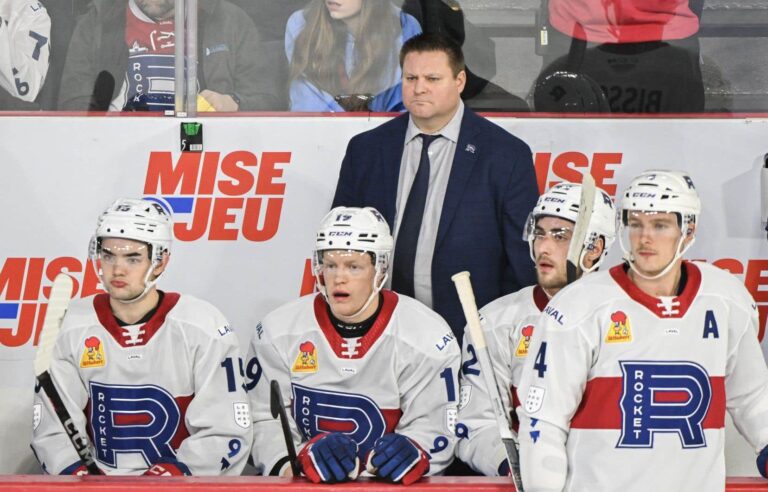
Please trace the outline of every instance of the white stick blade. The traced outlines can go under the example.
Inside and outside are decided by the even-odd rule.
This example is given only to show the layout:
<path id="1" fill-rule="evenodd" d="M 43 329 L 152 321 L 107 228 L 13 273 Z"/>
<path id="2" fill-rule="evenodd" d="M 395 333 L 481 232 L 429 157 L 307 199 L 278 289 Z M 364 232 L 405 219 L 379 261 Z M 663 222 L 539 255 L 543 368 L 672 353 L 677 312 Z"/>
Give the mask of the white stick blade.
<path id="1" fill-rule="evenodd" d="M 576 268 L 581 268 L 580 259 L 586 237 L 588 227 L 594 206 L 596 190 L 594 179 L 590 173 L 586 173 L 583 177 L 578 219 L 575 225 L 572 237 L 567 254 L 567 260 L 573 264 Z"/>
<path id="2" fill-rule="evenodd" d="M 64 316 L 68 308 L 73 288 L 73 280 L 68 274 L 60 273 L 55 279 L 52 285 L 47 308 L 39 341 L 38 348 L 34 362 L 35 375 L 38 376 L 49 369 L 54 345 Z"/>

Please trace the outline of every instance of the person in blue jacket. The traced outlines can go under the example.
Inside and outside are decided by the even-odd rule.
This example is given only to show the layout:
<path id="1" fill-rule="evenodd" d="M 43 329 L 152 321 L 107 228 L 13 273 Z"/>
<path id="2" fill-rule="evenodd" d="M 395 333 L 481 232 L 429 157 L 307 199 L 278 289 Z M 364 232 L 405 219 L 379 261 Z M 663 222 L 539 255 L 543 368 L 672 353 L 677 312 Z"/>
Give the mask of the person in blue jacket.
<path id="1" fill-rule="evenodd" d="M 403 12 L 389 0 L 312 0 L 305 9 L 294 12 L 286 23 L 285 48 L 289 64 L 290 111 L 327 112 L 360 111 L 391 112 L 404 110 L 401 92 L 401 73 L 398 60 L 399 50 L 404 42 L 422 31 L 416 18 Z"/>

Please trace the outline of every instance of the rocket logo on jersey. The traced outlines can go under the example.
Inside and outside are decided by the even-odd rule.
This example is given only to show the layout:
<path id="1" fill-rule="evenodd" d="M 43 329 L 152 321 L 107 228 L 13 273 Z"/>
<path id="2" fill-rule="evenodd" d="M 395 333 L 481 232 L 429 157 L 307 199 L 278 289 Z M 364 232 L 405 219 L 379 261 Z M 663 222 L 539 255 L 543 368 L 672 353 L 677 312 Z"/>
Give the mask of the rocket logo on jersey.
<path id="1" fill-rule="evenodd" d="M 292 372 L 317 372 L 318 368 L 317 350 L 314 344 L 310 341 L 306 341 L 299 345 L 299 353 L 292 367 Z"/>
<path id="2" fill-rule="evenodd" d="M 607 332 L 605 339 L 605 343 L 624 343 L 632 341 L 632 335 L 630 321 L 627 315 L 622 311 L 616 311 L 611 316 L 611 324 Z"/>
<path id="3" fill-rule="evenodd" d="M 704 431 L 704 420 L 709 410 L 713 394 L 712 384 L 706 370 L 698 363 L 683 361 L 620 361 L 623 377 L 623 388 L 620 404 L 622 415 L 622 433 L 616 447 L 623 448 L 652 448 L 655 433 L 670 433 L 678 435 L 683 448 L 694 448 L 706 446 Z"/>
<path id="4" fill-rule="evenodd" d="M 163 388 L 153 385 L 111 385 L 90 381 L 89 419 L 97 458 L 102 462 L 113 467 L 119 467 L 118 459 L 120 455 L 140 455 L 148 466 L 165 457 L 173 457 L 182 440 L 190 434 L 183 424 L 186 407 L 191 401 L 191 397 L 181 397 L 175 398 Z"/>
<path id="5" fill-rule="evenodd" d="M 356 442 L 362 456 L 372 447 L 375 441 L 386 433 L 394 430 L 401 415 L 400 410 L 381 410 L 374 401 L 363 395 L 322 390 L 293 384 L 293 414 L 300 431 L 307 440 L 321 433 L 334 432 L 343 432 Z"/>
<path id="6" fill-rule="evenodd" d="M 85 368 L 104 367 L 106 363 L 106 359 L 103 345 L 100 339 L 95 336 L 91 336 L 84 341 L 85 349 L 82 355 L 80 363 L 80 368 Z"/>
<path id="7" fill-rule="evenodd" d="M 530 344 L 531 338 L 533 334 L 534 329 L 533 325 L 529 325 L 522 328 L 521 333 L 520 341 L 518 343 L 517 348 L 515 352 L 515 356 L 519 358 L 523 358 L 527 356 Z"/>

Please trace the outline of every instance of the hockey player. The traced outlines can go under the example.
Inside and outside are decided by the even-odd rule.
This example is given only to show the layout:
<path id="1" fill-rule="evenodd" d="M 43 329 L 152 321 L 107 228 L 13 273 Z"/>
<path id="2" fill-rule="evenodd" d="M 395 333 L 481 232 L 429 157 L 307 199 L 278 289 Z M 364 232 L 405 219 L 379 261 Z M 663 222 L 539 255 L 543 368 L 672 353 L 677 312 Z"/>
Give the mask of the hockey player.
<path id="1" fill-rule="evenodd" d="M 604 490 L 639 491 L 723 491 L 725 487 L 724 421 L 727 408 L 740 431 L 757 451 L 768 445 L 768 371 L 757 340 L 758 320 L 756 305 L 743 285 L 733 275 L 708 264 L 685 261 L 681 258 L 694 242 L 701 202 L 690 176 L 681 171 L 645 171 L 633 180 L 622 197 L 620 208 L 620 239 L 626 263 L 584 278 L 553 297 L 542 315 L 523 370 L 520 394 L 526 399 L 520 408 L 520 451 L 523 480 L 526 492 Z M 760 472 L 766 474 L 764 459 Z"/>
<path id="2" fill-rule="evenodd" d="M 581 192 L 581 184 L 562 183 L 554 187 L 541 196 L 529 216 L 523 239 L 528 241 L 530 254 L 536 266 L 537 284 L 500 298 L 481 309 L 481 321 L 487 342 L 489 354 L 499 387 L 509 390 L 501 392 L 505 409 L 515 415 L 510 396 L 515 407 L 519 405 L 516 392 L 534 328 L 539 316 L 551 297 L 566 285 L 566 260 L 574 225 L 578 217 Z M 507 475 L 510 471 L 505 449 L 500 439 L 489 396 L 471 340 L 465 336 L 462 357 L 463 362 L 460 378 L 461 395 L 457 428 L 457 456 L 476 471 L 485 475 Z M 581 271 L 590 272 L 597 269 L 615 238 L 615 212 L 610 196 L 598 188 L 584 243 Z"/>
<path id="3" fill-rule="evenodd" d="M 436 314 L 414 299 L 381 289 L 387 279 L 393 241 L 385 219 L 374 209 L 337 207 L 324 217 L 317 234 L 313 263 L 319 294 L 304 296 L 269 313 L 257 328 L 251 351 L 259 362 L 263 373 L 250 397 L 254 415 L 254 463 L 265 474 L 283 474 L 289 463 L 279 423 L 270 416 L 269 380 L 279 381 L 285 402 L 291 402 L 293 440 L 300 450 L 298 460 L 304 475 L 314 482 L 332 483 L 355 479 L 361 469 L 386 481 L 408 484 L 427 474 L 439 474 L 452 460 L 455 442 L 456 394 L 460 350 L 447 323 Z"/>
<path id="4" fill-rule="evenodd" d="M 240 371 L 238 340 L 224 317 L 214 306 L 190 296 L 157 290 L 155 284 L 168 265 L 172 235 L 172 221 L 161 206 L 149 200 L 118 199 L 100 217 L 90 245 L 90 259 L 94 261 L 106 293 L 71 303 L 54 348 L 50 373 L 78 429 L 87 430 L 92 439 L 92 451 L 99 467 L 107 474 L 144 475 L 238 475 L 246 464 L 252 440 L 250 411 Z M 52 474 L 85 474 L 85 470 L 44 392 L 35 392 L 35 422 L 32 447 L 44 470 Z"/>

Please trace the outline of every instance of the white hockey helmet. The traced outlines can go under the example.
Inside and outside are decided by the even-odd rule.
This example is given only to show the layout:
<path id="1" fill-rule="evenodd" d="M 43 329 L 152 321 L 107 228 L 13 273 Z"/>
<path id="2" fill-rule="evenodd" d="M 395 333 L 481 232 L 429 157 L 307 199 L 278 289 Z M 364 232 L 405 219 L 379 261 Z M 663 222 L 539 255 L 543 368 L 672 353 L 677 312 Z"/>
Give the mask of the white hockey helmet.
<path id="1" fill-rule="evenodd" d="M 587 273 L 596 269 L 606 256 L 616 237 L 616 214 L 611 197 L 603 190 L 597 187 L 593 205 L 593 209 L 587 229 L 579 265 L 583 272 Z M 530 257 L 535 261 L 533 244 L 534 240 L 534 232 L 539 218 L 549 216 L 561 218 L 575 223 L 578 219 L 582 185 L 575 183 L 559 183 L 540 196 L 535 207 L 528 217 L 523 239 L 528 241 Z M 586 253 L 596 247 L 597 241 L 601 236 L 604 240 L 603 253 L 590 268 L 586 268 L 583 263 Z"/>
<path id="2" fill-rule="evenodd" d="M 323 255 L 323 251 L 334 250 L 345 250 L 365 252 L 371 254 L 375 270 L 371 295 L 361 310 L 352 317 L 365 310 L 381 289 L 388 278 L 391 254 L 394 242 L 388 225 L 385 219 L 375 208 L 369 207 L 360 208 L 354 207 L 335 207 L 322 220 L 316 236 L 316 241 L 312 261 L 317 287 L 321 294 L 328 300 L 327 292 L 321 275 Z"/>
<path id="3" fill-rule="evenodd" d="M 664 275 L 674 264 L 688 250 L 695 240 L 693 225 L 697 223 L 701 210 L 701 203 L 700 198 L 692 180 L 688 174 L 682 171 L 660 170 L 649 170 L 643 172 L 632 180 L 623 195 L 620 206 L 621 229 L 628 225 L 629 211 L 646 212 L 673 213 L 677 215 L 677 220 L 681 235 L 674 258 L 660 273 L 652 277 L 646 277 L 636 270 L 634 264 L 634 259 L 620 237 L 620 243 L 626 259 L 633 270 L 642 277 L 652 279 Z M 688 236 L 692 236 L 690 242 L 681 250 L 683 243 Z"/>
<path id="4" fill-rule="evenodd" d="M 97 262 L 101 249 L 102 238 L 119 238 L 139 241 L 147 244 L 149 248 L 149 257 L 153 265 L 148 271 L 145 278 L 145 288 L 141 295 L 127 302 L 135 302 L 144 297 L 151 287 L 155 285 L 159 277 L 150 280 L 153 269 L 161 262 L 164 253 L 170 253 L 172 238 L 172 220 L 168 212 L 158 202 L 142 199 L 121 198 L 114 201 L 98 218 L 95 232 L 90 241 L 89 248 L 89 256 L 92 261 Z"/>

